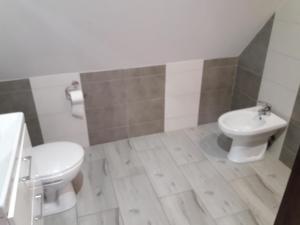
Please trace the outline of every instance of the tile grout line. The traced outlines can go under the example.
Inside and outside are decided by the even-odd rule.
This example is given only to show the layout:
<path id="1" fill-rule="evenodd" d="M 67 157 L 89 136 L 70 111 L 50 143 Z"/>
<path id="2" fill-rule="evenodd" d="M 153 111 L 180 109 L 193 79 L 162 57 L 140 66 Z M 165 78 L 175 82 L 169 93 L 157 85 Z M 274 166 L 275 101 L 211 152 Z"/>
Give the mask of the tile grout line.
<path id="1" fill-rule="evenodd" d="M 120 205 L 118 197 L 116 191 L 114 180 L 112 176 L 112 174 L 110 170 L 108 163 L 109 165 L 109 163 L 107 159 L 108 157 L 106 152 L 104 148 L 103 150 L 105 158 L 105 165 L 107 165 L 107 169 L 109 173 L 109 176 L 111 180 L 114 196 L 117 202 L 118 208 L 119 218 L 121 218 L 122 222 L 125 223 L 123 217 L 120 207 Z"/>
<path id="2" fill-rule="evenodd" d="M 131 148 L 135 151 L 138 157 L 142 164 L 145 171 L 145 175 L 147 179 L 151 186 L 151 190 L 152 189 L 157 200 L 160 206 L 165 217 L 167 222 L 168 222 L 168 225 L 173 225 L 169 219 L 161 202 L 157 192 L 156 191 L 152 182 L 151 181 L 151 180 L 144 165 L 144 164 L 141 159 L 135 147 Z"/>
<path id="3" fill-rule="evenodd" d="M 114 196 L 117 202 L 118 207 L 117 208 L 113 207 L 111 209 L 111 207 L 101 210 L 97 210 L 93 212 L 85 213 L 87 214 L 81 215 L 79 217 L 78 211 L 78 207 L 76 207 L 77 213 L 77 220 L 79 221 L 80 218 L 85 217 L 86 217 L 99 214 L 99 213 L 103 213 L 108 211 L 115 210 L 119 208 L 119 204 L 115 193 L 114 192 Z M 85 152 L 88 154 L 94 151 L 98 151 L 100 152 L 102 151 L 104 155 L 104 158 L 102 155 L 100 158 L 96 159 L 90 159 L 90 157 L 86 158 L 88 164 L 89 164 L 94 161 L 98 161 L 102 160 L 104 161 L 104 165 L 106 164 L 107 158 L 105 151 L 102 147 L 100 150 L 85 150 L 89 152 Z M 110 172 L 109 173 L 109 178 L 113 187 L 112 177 L 111 179 Z M 99 145 L 101 145 L 100 143 Z M 78 225 L 80 225 L 79 223 Z"/>
<path id="4" fill-rule="evenodd" d="M 237 194 L 239 198 L 245 205 L 246 207 L 247 205 L 247 210 L 251 210 L 250 209 L 249 205 L 245 202 L 235 190 L 230 182 L 225 179 L 223 175 L 219 172 L 211 162 L 205 154 L 205 158 L 206 157 L 208 162 L 220 176 L 220 177 L 224 179 L 221 180 L 224 180 L 227 185 L 232 189 L 233 192 Z M 190 135 L 186 135 L 193 143 L 194 144 L 195 144 L 200 147 L 201 151 L 203 151 L 199 145 L 200 144 L 195 143 L 189 136 Z M 235 213 L 227 215 L 228 217 L 241 212 L 235 212 Z M 216 220 L 220 218 L 217 218 L 211 217 L 216 221 L 218 221 Z M 210 133 L 215 133 L 216 135 L 216 132 L 212 131 L 210 131 Z M 200 162 L 195 162 L 195 164 L 197 164 Z M 246 210 L 244 209 L 242 210 L 240 211 L 242 211 Z M 209 210 L 208 212 L 210 213 Z"/>
<path id="5" fill-rule="evenodd" d="M 181 169 L 182 166 L 192 164 L 196 164 L 207 161 L 216 171 L 222 178 L 233 190 L 237 194 L 240 198 L 240 196 L 235 190 L 232 186 L 232 182 L 236 180 L 242 180 L 248 177 L 257 175 L 256 170 L 254 175 L 249 175 L 237 178 L 233 180 L 226 180 L 224 176 L 218 171 L 210 160 L 206 156 L 201 148 L 200 149 L 205 157 L 205 159 L 198 161 L 187 163 L 180 165 L 178 165 L 172 155 L 168 150 L 167 146 L 162 140 L 162 136 L 169 132 L 164 132 L 166 133 L 157 134 L 157 138 L 162 146 L 162 148 L 157 147 L 155 148 L 148 148 L 139 152 L 132 143 L 132 138 L 123 139 L 128 141 L 130 147 L 137 155 L 139 159 L 144 170 L 145 174 L 130 175 L 125 177 L 131 177 L 143 175 L 146 177 L 151 186 L 151 188 L 154 192 L 155 196 L 163 210 L 164 214 L 170 224 L 169 218 L 166 213 L 162 204 L 161 200 L 165 198 L 177 196 L 183 193 L 191 191 L 195 192 L 193 188 L 192 190 L 188 190 L 176 193 L 174 193 L 159 197 L 155 189 L 147 171 L 144 164 L 141 159 L 139 155 L 140 152 L 150 151 L 157 150 L 161 151 L 165 151 L 175 165 L 179 170 L 191 187 L 193 187 L 185 175 Z M 109 170 L 109 175 L 112 181 L 112 184 L 114 191 L 115 196 L 117 201 L 121 218 L 122 218 L 122 214 L 120 208 L 119 201 L 117 197 L 115 187 L 114 180 Z M 179 130 L 191 141 L 193 145 L 199 147 L 199 144 L 192 139 L 190 135 L 187 134 L 186 129 Z M 244 202 L 248 209 L 244 209 L 239 212 L 237 212 L 224 216 L 225 217 L 229 217 L 247 210 L 252 213 L 247 203 L 246 203 L 241 199 L 242 202 Z M 219 219 L 223 217 L 216 218 L 212 217 L 210 213 L 204 204 L 203 205 L 211 217 L 215 222 Z M 217 133 L 214 131 L 209 129 L 209 133 Z M 106 158 L 107 158 L 106 151 L 103 150 Z M 126 178 L 124 177 L 120 178 L 115 178 L 118 179 Z M 201 199 L 196 199 L 201 201 L 202 203 Z M 146 137 L 150 135 L 145 135 Z M 114 143 L 116 142 L 111 142 Z"/>
<path id="6" fill-rule="evenodd" d="M 201 205 L 206 211 L 208 213 L 212 220 L 216 222 L 214 218 L 207 208 L 206 206 L 201 199 L 197 194 L 193 186 L 190 182 L 188 178 L 186 177 L 181 168 L 182 166 L 190 164 L 197 164 L 203 161 L 206 161 L 207 159 L 205 155 L 204 158 L 205 159 L 195 162 L 188 163 L 181 165 L 177 164 L 177 163 L 174 158 L 173 158 L 171 153 L 167 150 L 167 148 L 166 144 L 162 141 L 161 136 L 159 136 L 160 141 L 166 149 L 167 153 L 171 156 L 171 158 L 174 162 L 176 166 L 185 179 L 187 181 L 191 188 L 191 190 L 182 192 L 181 193 L 187 192 L 193 192 L 196 196 L 198 198 L 194 199 L 197 201 L 201 201 L 202 204 Z M 182 133 L 186 134 L 185 131 L 185 129 L 181 129 Z M 176 193 L 178 194 L 174 194 L 173 196 L 177 195 L 177 197 L 180 193 Z M 188 135 L 184 135 L 188 138 L 189 139 Z M 171 196 L 166 196 L 163 198 L 169 197 Z M 193 141 L 192 143 L 194 144 Z M 198 204 L 200 204 L 199 202 Z"/>

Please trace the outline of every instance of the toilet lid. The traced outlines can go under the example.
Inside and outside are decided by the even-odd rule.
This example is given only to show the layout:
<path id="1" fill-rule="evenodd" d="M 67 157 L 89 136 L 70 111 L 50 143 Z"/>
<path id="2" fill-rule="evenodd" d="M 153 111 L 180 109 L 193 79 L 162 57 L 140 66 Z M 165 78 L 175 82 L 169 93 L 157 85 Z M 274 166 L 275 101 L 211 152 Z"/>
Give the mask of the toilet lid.
<path id="1" fill-rule="evenodd" d="M 32 168 L 32 172 L 33 178 L 37 178 L 51 176 L 61 173 L 75 166 L 83 160 L 84 152 L 83 148 L 79 145 L 74 143 L 68 142 L 53 142 L 55 143 L 50 143 L 37 146 L 33 148 L 32 153 L 33 163 Z"/>

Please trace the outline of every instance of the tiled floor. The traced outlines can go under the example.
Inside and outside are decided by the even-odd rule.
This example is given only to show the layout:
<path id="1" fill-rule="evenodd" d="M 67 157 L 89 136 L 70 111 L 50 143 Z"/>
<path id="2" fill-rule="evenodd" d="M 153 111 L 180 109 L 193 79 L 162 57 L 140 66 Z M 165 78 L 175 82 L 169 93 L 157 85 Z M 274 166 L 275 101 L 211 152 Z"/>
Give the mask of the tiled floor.
<path id="1" fill-rule="evenodd" d="M 45 225 L 200 225 L 272 225 L 276 215 L 290 172 L 288 168 L 279 161 L 272 159 L 270 152 L 264 160 L 248 164 L 236 164 L 228 161 L 224 149 L 228 149 L 230 142 L 218 130 L 216 124 L 210 124 L 196 128 L 129 139 L 91 147 L 87 151 L 82 171 L 84 179 L 82 187 L 78 195 L 77 207 L 63 213 L 45 218 Z"/>

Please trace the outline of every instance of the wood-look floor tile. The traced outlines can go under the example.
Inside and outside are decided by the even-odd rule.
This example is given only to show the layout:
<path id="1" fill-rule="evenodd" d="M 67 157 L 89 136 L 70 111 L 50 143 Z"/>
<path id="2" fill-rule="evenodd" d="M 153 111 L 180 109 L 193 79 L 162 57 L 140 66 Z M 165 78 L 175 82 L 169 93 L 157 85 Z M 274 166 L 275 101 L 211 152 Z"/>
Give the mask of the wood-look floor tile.
<path id="1" fill-rule="evenodd" d="M 202 153 L 200 148 L 196 145 L 188 138 L 184 132 L 185 131 L 177 131 L 175 132 L 166 133 L 166 134 L 162 136 L 162 140 L 164 143 L 167 149 L 171 154 L 174 159 L 178 165 L 181 165 L 194 162 L 198 162 L 202 160 L 206 159 Z"/>
<path id="2" fill-rule="evenodd" d="M 203 138 L 199 143 L 199 145 L 204 154 L 207 158 L 216 159 L 227 159 L 227 156 L 230 149 L 231 144 L 231 140 L 222 134 L 211 133 Z"/>
<path id="3" fill-rule="evenodd" d="M 76 225 L 78 224 L 77 220 L 77 216 L 76 207 L 73 207 L 73 208 L 58 214 L 56 214 L 44 217 L 44 225 Z"/>
<path id="4" fill-rule="evenodd" d="M 206 207 L 210 213 L 214 218 L 217 218 L 233 214 L 247 209 L 246 204 L 242 201 L 238 195 L 233 189 L 217 171 L 211 164 L 209 161 L 204 161 L 199 163 L 190 164 L 182 166 L 182 170 L 187 178 L 191 184 L 195 192 L 203 202 Z"/>
<path id="5" fill-rule="evenodd" d="M 259 225 L 252 214 L 251 211 L 247 210 L 233 215 L 221 218 L 217 220 L 217 225 Z"/>
<path id="6" fill-rule="evenodd" d="M 113 209 L 104 211 L 94 214 L 90 214 L 86 216 L 83 216 L 78 218 L 78 224 L 81 225 L 123 225 L 123 222 L 119 212 L 119 209 Z"/>
<path id="7" fill-rule="evenodd" d="M 230 162 L 227 158 L 228 151 L 230 146 L 229 140 L 221 134 L 218 130 L 216 123 L 202 125 L 196 128 L 185 129 L 186 134 L 190 137 L 193 142 L 200 146 L 204 153 L 206 157 L 210 160 L 213 165 L 223 176 L 226 180 L 230 181 L 239 178 L 251 175 L 255 175 L 255 172 L 252 167 L 248 164 L 241 164 Z"/>
<path id="8" fill-rule="evenodd" d="M 138 137 L 130 138 L 130 143 L 136 151 L 142 151 L 156 149 L 163 149 L 164 147 L 164 146 L 160 138 L 161 134 L 152 134 L 154 135 L 150 135 Z"/>
<path id="9" fill-rule="evenodd" d="M 278 160 L 270 159 L 267 159 L 259 161 L 252 163 L 251 164 L 252 168 L 256 171 L 257 174 L 261 179 L 267 187 L 279 196 L 279 199 L 281 199 L 285 191 L 290 174 L 291 170 L 288 167 Z"/>
<path id="10" fill-rule="evenodd" d="M 98 144 L 100 145 L 95 145 L 87 147 L 85 150 L 85 159 L 90 161 L 95 160 L 103 159 L 106 158 L 105 152 L 103 148 L 103 144 Z"/>
<path id="11" fill-rule="evenodd" d="M 172 225 L 214 225 L 216 224 L 202 202 L 198 198 L 196 194 L 192 191 L 189 191 L 178 194 L 162 198 L 161 201 L 164 209 L 167 215 L 169 220 Z"/>
<path id="12" fill-rule="evenodd" d="M 166 150 L 154 149 L 156 150 L 145 151 L 137 153 L 141 159 L 152 184 L 155 190 L 159 197 L 177 193 L 189 190 L 191 190 L 191 187 L 184 176 L 175 163 L 169 154 Z"/>
<path id="13" fill-rule="evenodd" d="M 128 176 L 137 175 L 145 172 L 141 162 L 138 157 L 136 152 L 132 147 L 129 142 L 129 140 L 120 140 L 122 141 L 118 141 L 106 144 L 102 147 L 106 150 L 105 151 L 108 161 L 109 169 L 113 178 L 119 178 Z"/>
<path id="14" fill-rule="evenodd" d="M 114 192 L 111 177 L 109 176 L 109 172 L 107 166 L 107 160 L 104 158 L 96 160 L 86 160 L 82 166 L 83 180 L 83 184 L 77 196 L 77 202 L 78 212 L 79 216 L 85 215 L 103 210 L 110 209 L 118 207 L 117 201 Z"/>
<path id="15" fill-rule="evenodd" d="M 209 160 L 212 164 L 224 178 L 228 181 L 232 181 L 232 180 L 256 174 L 254 170 L 249 164 L 243 163 L 236 163 L 232 162 L 227 159 L 219 159 L 209 158 Z"/>
<path id="16" fill-rule="evenodd" d="M 255 217 L 257 222 L 261 225 L 273 225 L 280 203 L 274 192 L 265 185 L 259 177 L 259 176 L 255 175 L 255 176 L 246 177 L 232 182 L 232 185 L 237 192 L 240 196 L 246 203 Z"/>
<path id="17" fill-rule="evenodd" d="M 155 193 L 151 186 L 150 182 L 146 176 L 147 175 L 140 175 L 136 176 L 132 176 L 118 179 L 114 180 L 114 184 L 116 192 L 120 207 L 120 210 L 124 221 L 124 225 L 169 225 L 168 221 L 166 217 Z"/>
<path id="18" fill-rule="evenodd" d="M 185 132 L 188 136 L 194 143 L 199 145 L 203 139 L 204 138 L 208 135 L 212 133 L 216 133 L 213 131 L 216 131 L 216 123 L 212 123 L 212 124 L 201 125 L 201 126 L 193 128 L 186 129 L 184 130 Z"/>

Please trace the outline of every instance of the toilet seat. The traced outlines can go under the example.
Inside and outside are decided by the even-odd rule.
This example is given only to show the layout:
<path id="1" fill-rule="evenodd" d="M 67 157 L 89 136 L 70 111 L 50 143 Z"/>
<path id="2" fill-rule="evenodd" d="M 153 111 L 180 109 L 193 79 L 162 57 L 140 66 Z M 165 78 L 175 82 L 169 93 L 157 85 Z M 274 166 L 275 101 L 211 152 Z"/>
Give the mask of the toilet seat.
<path id="1" fill-rule="evenodd" d="M 84 155 L 84 149 L 79 145 L 74 143 L 68 142 L 54 142 L 37 146 L 32 149 L 33 162 L 32 173 L 32 179 L 42 181 L 43 183 L 56 182 L 61 179 L 65 178 L 69 172 L 72 177 L 72 171 L 79 171 L 76 169 L 81 167 Z"/>

